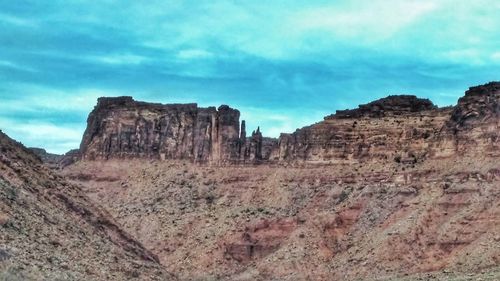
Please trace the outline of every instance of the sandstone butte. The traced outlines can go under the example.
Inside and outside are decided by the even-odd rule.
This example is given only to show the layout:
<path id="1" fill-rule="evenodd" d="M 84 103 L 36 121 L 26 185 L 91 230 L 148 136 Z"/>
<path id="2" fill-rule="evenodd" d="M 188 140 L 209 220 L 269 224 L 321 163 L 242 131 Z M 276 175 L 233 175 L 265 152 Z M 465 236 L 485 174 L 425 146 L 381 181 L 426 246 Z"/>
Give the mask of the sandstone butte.
<path id="1" fill-rule="evenodd" d="M 88 123 L 80 148 L 81 157 L 87 160 L 117 158 L 186 159 L 196 163 L 226 164 L 249 163 L 272 163 L 288 161 L 301 161 L 321 163 L 352 163 L 366 160 L 416 162 L 429 158 L 435 158 L 479 152 L 493 156 L 499 156 L 498 131 L 499 97 L 499 83 L 491 83 L 486 85 L 470 88 L 454 107 L 438 108 L 429 100 L 409 95 L 390 96 L 361 106 L 357 109 L 337 111 L 334 115 L 325 117 L 323 121 L 298 130 L 291 134 L 281 134 L 280 139 L 264 138 L 259 128 L 247 137 L 245 121 L 239 122 L 240 112 L 225 105 L 218 107 L 200 108 L 195 104 L 156 104 L 134 101 L 131 97 L 99 98 L 97 105 L 88 117 Z"/>
<path id="2" fill-rule="evenodd" d="M 76 280 L 165 280 L 172 278 L 188 280 L 500 280 L 500 82 L 470 88 L 454 107 L 439 108 L 430 101 L 407 95 L 391 96 L 348 110 L 341 110 L 319 122 L 274 139 L 264 137 L 259 128 L 247 135 L 246 122 L 239 120 L 239 111 L 228 106 L 200 108 L 195 104 L 156 104 L 134 101 L 132 97 L 100 98 L 88 118 L 88 124 L 79 149 L 59 158 L 37 150 L 56 170 L 45 169 L 33 153 L 13 141 L 2 142 L 1 184 L 9 187 L 2 194 L 1 243 L 8 246 L 0 254 L 0 266 L 8 261 L 15 270 L 35 274 L 42 269 L 42 276 L 57 276 L 58 271 L 71 275 Z M 70 239 L 51 231 L 62 227 L 69 230 Z M 11 189 L 21 191 L 21 201 L 12 200 Z M 97 251 L 96 240 L 105 245 L 105 251 Z M 96 259 L 104 266 L 100 272 L 97 268 Z M 50 242 L 53 236 L 60 237 L 57 243 Z M 36 248 L 37 258 L 30 254 Z M 38 257 L 49 254 L 51 259 Z"/>

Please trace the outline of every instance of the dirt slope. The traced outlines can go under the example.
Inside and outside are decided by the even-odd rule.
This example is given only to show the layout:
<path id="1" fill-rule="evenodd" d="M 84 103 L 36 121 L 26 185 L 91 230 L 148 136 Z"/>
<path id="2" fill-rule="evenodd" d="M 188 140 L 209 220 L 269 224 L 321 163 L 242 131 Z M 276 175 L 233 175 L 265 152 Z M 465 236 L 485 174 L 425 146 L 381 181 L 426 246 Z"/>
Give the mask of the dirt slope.
<path id="1" fill-rule="evenodd" d="M 76 186 L 69 183 L 43 166 L 39 158 L 30 151 L 0 132 L 0 280 L 170 280 L 174 279 L 157 263 L 157 257 L 120 228 L 106 211 L 95 206 Z"/>
<path id="2" fill-rule="evenodd" d="M 135 160 L 124 161 L 80 162 L 63 170 L 66 176 L 81 184 L 92 199 L 102 204 L 125 228 L 156 254 L 169 271 L 178 273 L 182 280 L 383 280 L 395 278 L 428 278 L 427 272 L 439 279 L 475 280 L 480 276 L 486 280 L 498 280 L 500 259 L 500 168 L 495 158 L 470 158 L 431 160 L 424 163 L 413 164 L 368 162 L 356 165 L 251 166 L 221 167 L 196 166 L 185 162 L 170 162 Z"/>

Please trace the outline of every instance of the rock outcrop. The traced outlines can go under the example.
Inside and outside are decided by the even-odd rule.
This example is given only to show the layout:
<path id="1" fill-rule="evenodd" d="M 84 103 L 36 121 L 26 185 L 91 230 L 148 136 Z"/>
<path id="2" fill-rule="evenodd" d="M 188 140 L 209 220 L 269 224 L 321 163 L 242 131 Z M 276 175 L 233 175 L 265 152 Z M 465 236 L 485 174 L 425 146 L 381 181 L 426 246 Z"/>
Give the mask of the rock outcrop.
<path id="1" fill-rule="evenodd" d="M 470 88 L 454 107 L 438 108 L 428 100 L 407 95 L 391 96 L 364 105 L 360 105 L 358 109 L 337 111 L 336 114 L 325 117 L 324 121 L 298 130 L 291 134 L 282 134 L 279 139 L 279 161 L 303 161 L 323 163 L 335 163 L 342 162 L 349 163 L 373 160 L 386 160 L 412 164 L 430 157 L 449 157 L 466 153 L 480 153 L 491 156 L 498 156 L 500 149 L 499 139 L 500 105 L 500 83 L 494 82 L 485 85 Z"/>
<path id="2" fill-rule="evenodd" d="M 89 116 L 88 125 L 81 144 L 80 153 L 84 159 L 105 159 L 117 157 L 140 157 L 160 159 L 187 159 L 197 163 L 221 164 L 305 161 L 315 163 L 352 163 L 370 160 L 379 161 L 392 161 L 409 164 L 413 164 L 429 157 L 447 157 L 465 152 L 484 151 L 488 155 L 499 155 L 499 82 L 493 82 L 486 85 L 471 88 L 455 107 L 438 108 L 430 100 L 408 95 L 389 96 L 350 110 L 338 110 L 336 114 L 325 117 L 323 121 L 300 129 L 290 134 L 282 134 L 279 139 L 264 138 L 259 128 L 248 136 L 245 121 L 239 122 L 240 112 L 227 106 L 200 108 L 195 104 L 155 104 L 135 101 L 130 97 L 100 98 L 97 105 Z"/>
<path id="3" fill-rule="evenodd" d="M 55 154 L 47 152 L 46 150 L 42 148 L 30 147 L 29 149 L 36 155 L 46 164 L 50 167 L 52 168 L 56 168 L 58 166 L 58 162 L 62 159 L 63 155 Z"/>
<path id="4" fill-rule="evenodd" d="M 370 117 L 374 118 L 387 116 L 402 115 L 409 113 L 437 109 L 437 107 L 429 99 L 420 99 L 413 95 L 392 95 L 366 104 L 360 105 L 359 108 L 350 110 L 337 110 L 335 115 L 325 117 L 325 119 L 336 118 L 355 118 Z"/>
<path id="5" fill-rule="evenodd" d="M 439 137 L 439 141 L 434 152 L 436 156 L 448 156 L 456 154 L 462 155 L 467 153 L 471 154 L 478 153 L 488 156 L 500 156 L 500 83 L 490 83 L 485 85 L 470 88 L 465 94 L 465 96 L 459 99 L 457 106 L 455 106 Z"/>
<path id="6" fill-rule="evenodd" d="M 291 134 L 281 134 L 279 141 L 279 159 L 283 161 L 301 160 L 330 163 L 346 162 L 350 163 L 371 160 L 415 162 L 427 156 L 433 138 L 438 134 L 443 126 L 450 118 L 451 108 L 445 108 L 439 109 L 428 100 L 419 99 L 414 96 L 403 95 L 405 96 L 392 96 L 364 105 L 360 105 L 359 109 L 337 111 L 337 114 L 325 117 L 324 121 L 298 130 Z"/>
<path id="7" fill-rule="evenodd" d="M 207 162 L 219 164 L 258 160 L 261 158 L 260 151 L 253 149 L 246 151 L 246 143 L 259 146 L 253 136 L 247 141 L 244 128 L 240 133 L 240 112 L 226 105 L 218 107 L 199 108 L 196 104 L 155 104 L 135 101 L 130 97 L 118 97 L 116 98 L 99 98 L 97 105 L 88 117 L 88 125 L 83 138 L 80 149 L 81 154 L 84 159 L 107 159 L 113 157 L 140 157 L 164 159 L 185 159 L 203 163 Z"/>
<path id="8" fill-rule="evenodd" d="M 78 149 L 73 149 L 62 155 L 58 154 L 49 153 L 44 149 L 40 148 L 30 147 L 29 149 L 36 155 L 39 157 L 42 162 L 52 169 L 61 169 L 67 166 L 72 164 L 80 159 L 80 154 Z"/>

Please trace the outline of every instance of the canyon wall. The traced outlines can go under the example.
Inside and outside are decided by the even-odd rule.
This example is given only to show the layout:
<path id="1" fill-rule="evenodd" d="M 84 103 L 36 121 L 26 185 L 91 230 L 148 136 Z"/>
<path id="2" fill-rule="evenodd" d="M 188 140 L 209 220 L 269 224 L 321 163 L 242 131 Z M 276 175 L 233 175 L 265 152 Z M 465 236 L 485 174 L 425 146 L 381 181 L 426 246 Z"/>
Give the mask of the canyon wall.
<path id="1" fill-rule="evenodd" d="M 391 161 L 413 164 L 430 157 L 435 158 L 481 152 L 488 156 L 499 156 L 500 83 L 493 82 L 485 85 L 470 88 L 454 107 L 437 108 L 430 100 L 408 95 L 389 96 L 351 110 L 340 110 L 317 123 L 300 129 L 290 134 L 283 134 L 277 139 L 263 137 L 259 128 L 247 137 L 245 121 L 239 122 L 240 112 L 227 106 L 200 108 L 195 104 L 155 104 L 135 101 L 130 97 L 100 98 L 97 105 L 88 117 L 88 124 L 80 148 L 83 159 L 107 159 L 113 157 L 139 157 L 161 159 L 186 159 L 199 163 L 215 163 L 219 164 L 276 162 L 349 163 L 368 161 Z"/>
<path id="2" fill-rule="evenodd" d="M 187 159 L 195 162 L 228 163 L 252 161 L 257 161 L 261 159 L 262 136 L 259 131 L 247 139 L 244 126 L 240 133 L 240 112 L 225 105 L 218 107 L 199 108 L 196 104 L 155 104 L 135 101 L 130 97 L 117 97 L 115 98 L 99 98 L 97 105 L 90 114 L 87 121 L 88 125 L 83 137 L 80 149 L 81 154 L 84 159 L 108 159 L 112 157 L 137 157 L 161 159 Z"/>
<path id="3" fill-rule="evenodd" d="M 336 114 L 325 117 L 324 121 L 298 130 L 291 134 L 281 134 L 279 141 L 279 160 L 284 161 L 304 160 L 317 163 L 359 162 L 370 160 L 389 160 L 411 164 L 429 157 L 433 158 L 457 156 L 480 153 L 486 156 L 500 156 L 500 83 L 493 82 L 488 84 L 470 88 L 454 107 L 437 108 L 431 101 L 408 95 L 390 96 L 364 105 L 360 105 L 358 109 L 337 111 Z"/>
<path id="4" fill-rule="evenodd" d="M 334 163 L 345 162 L 357 162 L 369 160 L 416 162 L 426 157 L 435 137 L 449 118 L 453 108 L 445 108 L 439 109 L 427 100 L 419 99 L 414 96 L 391 96 L 362 106 L 357 109 L 340 111 L 333 115 L 325 117 L 324 121 L 298 130 L 291 134 L 282 134 L 280 138 L 279 155 L 280 160 L 295 160 L 299 159 L 316 162 Z"/>

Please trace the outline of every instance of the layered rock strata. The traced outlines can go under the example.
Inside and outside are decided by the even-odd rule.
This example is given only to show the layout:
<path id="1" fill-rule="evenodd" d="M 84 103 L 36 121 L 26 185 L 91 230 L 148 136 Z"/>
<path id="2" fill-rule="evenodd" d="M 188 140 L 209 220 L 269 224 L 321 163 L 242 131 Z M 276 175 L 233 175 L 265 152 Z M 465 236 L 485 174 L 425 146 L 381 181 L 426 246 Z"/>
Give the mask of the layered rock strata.
<path id="1" fill-rule="evenodd" d="M 491 156 L 496 157 L 500 157 L 500 83 L 490 83 L 485 85 L 470 88 L 463 97 L 458 100 L 458 104 L 454 108 L 448 121 L 447 121 L 440 134 L 434 152 L 436 157 L 445 157 L 456 154 L 461 155 L 467 154 Z"/>
<path id="2" fill-rule="evenodd" d="M 99 98 L 97 105 L 88 117 L 88 124 L 80 148 L 81 154 L 84 159 L 107 159 L 111 157 L 140 157 L 166 159 L 186 159 L 197 162 L 224 163 L 257 160 L 261 159 L 260 150 L 262 140 L 254 135 L 247 141 L 244 129 L 240 131 L 240 112 L 226 105 L 218 107 L 199 108 L 196 104 L 155 104 L 135 101 L 130 97 L 118 97 L 116 98 Z"/>
<path id="3" fill-rule="evenodd" d="M 337 163 L 342 162 L 357 162 L 369 160 L 387 160 L 391 161 L 416 162 L 426 157 L 435 137 L 449 119 L 452 108 L 437 109 L 430 101 L 419 99 L 414 96 L 390 96 L 390 97 L 376 101 L 353 110 L 338 111 L 337 114 L 325 117 L 324 121 L 298 130 L 291 134 L 281 134 L 279 141 L 279 159 L 283 161 L 304 160 L 315 162 Z"/>
<path id="4" fill-rule="evenodd" d="M 364 105 L 360 105 L 358 109 L 337 111 L 336 114 L 325 117 L 324 121 L 298 130 L 291 134 L 281 134 L 279 141 L 279 160 L 284 161 L 302 161 L 325 163 L 344 163 L 361 162 L 369 160 L 387 160 L 412 164 L 430 157 L 449 157 L 457 155 L 480 153 L 486 156 L 499 156 L 500 146 L 500 83 L 493 82 L 485 85 L 470 88 L 454 107 L 438 108 L 428 100 L 409 95 L 391 96 Z"/>
<path id="5" fill-rule="evenodd" d="M 488 156 L 499 156 L 499 110 L 500 83 L 493 82 L 485 85 L 470 88 L 454 107 L 437 108 L 430 100 L 408 95 L 389 96 L 351 110 L 338 110 L 336 114 L 325 117 L 323 121 L 300 129 L 290 134 L 281 134 L 280 139 L 264 138 L 259 128 L 248 137 L 244 120 L 240 125 L 240 112 L 227 106 L 200 108 L 195 104 L 154 104 L 134 101 L 131 97 L 100 98 L 97 105 L 88 117 L 88 125 L 79 151 L 84 159 L 107 159 L 113 157 L 139 157 L 163 159 L 186 159 L 199 163 L 218 163 L 306 162 L 315 163 L 351 163 L 368 161 L 391 161 L 412 164 L 430 157 L 448 157 L 465 153 L 483 152 Z"/>

